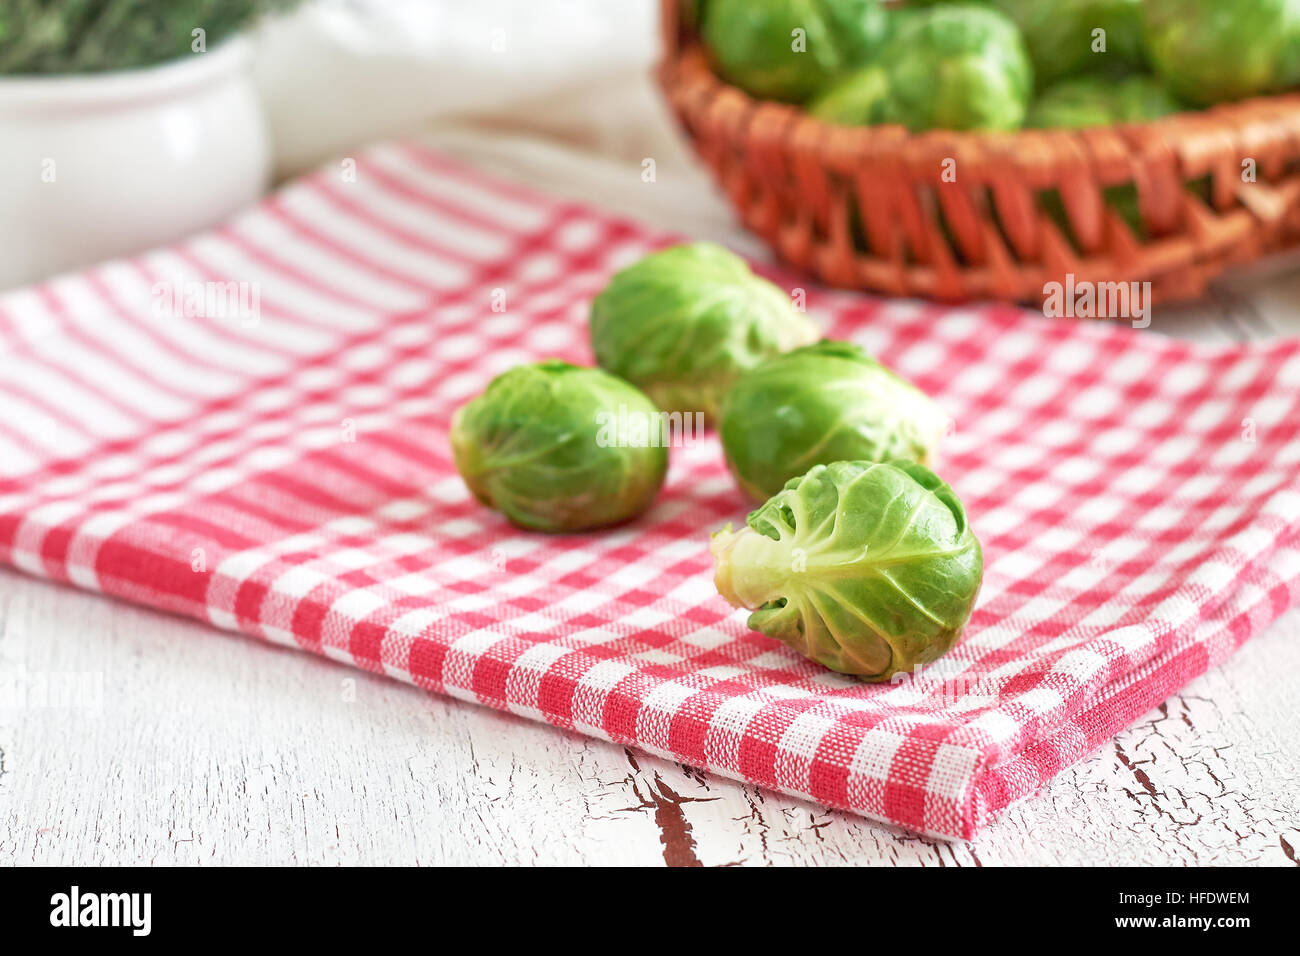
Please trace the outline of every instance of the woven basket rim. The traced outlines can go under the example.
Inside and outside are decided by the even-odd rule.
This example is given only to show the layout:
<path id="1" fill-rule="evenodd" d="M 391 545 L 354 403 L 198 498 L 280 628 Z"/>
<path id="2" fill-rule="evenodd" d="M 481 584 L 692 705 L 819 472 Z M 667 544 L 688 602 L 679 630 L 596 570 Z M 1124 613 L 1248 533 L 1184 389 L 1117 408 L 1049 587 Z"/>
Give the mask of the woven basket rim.
<path id="1" fill-rule="evenodd" d="M 761 110 L 774 120 L 785 114 L 781 137 L 834 142 L 833 154 L 861 156 L 888 155 L 901 157 L 906 167 L 917 163 L 932 164 L 935 156 L 945 150 L 973 156 L 995 157 L 1006 174 L 1016 174 L 1072 161 L 1097 138 L 1116 135 L 1128 143 L 1143 142 L 1163 148 L 1209 172 L 1216 164 L 1195 159 L 1215 152 L 1206 141 L 1216 139 L 1236 141 L 1253 132 L 1262 137 L 1278 129 L 1265 127 L 1265 119 L 1290 120 L 1284 136 L 1300 141 L 1300 91 L 1278 92 L 1196 109 L 1190 108 L 1148 121 L 1075 128 L 1024 128 L 1006 131 L 982 131 L 934 129 L 914 132 L 900 124 L 844 125 L 816 118 L 800 104 L 754 97 L 715 71 L 702 41 L 694 37 L 666 51 L 658 69 L 660 84 L 666 87 L 707 78 L 715 87 L 710 100 L 724 95 L 749 118 Z M 1026 143 L 1036 143 L 1040 148 L 1033 160 L 1026 159 Z M 1266 118 L 1260 114 L 1266 111 L 1285 115 Z M 1234 161 L 1242 154 L 1233 150 Z"/>

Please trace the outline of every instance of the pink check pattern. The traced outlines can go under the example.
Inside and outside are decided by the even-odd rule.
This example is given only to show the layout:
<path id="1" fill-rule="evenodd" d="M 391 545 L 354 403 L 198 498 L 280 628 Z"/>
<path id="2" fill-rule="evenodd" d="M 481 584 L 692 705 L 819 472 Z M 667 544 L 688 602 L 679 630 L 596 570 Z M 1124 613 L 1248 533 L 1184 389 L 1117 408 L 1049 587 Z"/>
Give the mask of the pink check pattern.
<path id="1" fill-rule="evenodd" d="M 748 629 L 712 588 L 707 533 L 750 508 L 727 475 L 713 435 L 673 451 L 668 484 L 654 508 L 635 523 L 603 533 L 559 537 L 520 533 L 470 498 L 448 458 L 450 414 L 509 366 L 551 355 L 589 363 L 585 312 L 611 271 L 673 238 L 486 179 L 417 147 L 389 144 L 359 158 L 354 182 L 330 168 L 284 189 L 257 209 L 188 242 L 0 296 L 0 560 L 30 574 L 169 610 L 501 709 L 938 836 L 963 839 L 1235 649 L 1300 595 L 1300 343 L 1205 348 L 1123 328 L 1045 320 L 1005 308 L 943 309 L 808 289 L 808 308 L 832 336 L 856 340 L 936 396 L 958 423 L 940 469 L 966 502 L 987 557 L 983 594 L 965 638 L 941 665 L 892 686 L 866 686 L 821 669 Z M 225 290 L 226 308 L 212 308 L 212 289 Z"/>

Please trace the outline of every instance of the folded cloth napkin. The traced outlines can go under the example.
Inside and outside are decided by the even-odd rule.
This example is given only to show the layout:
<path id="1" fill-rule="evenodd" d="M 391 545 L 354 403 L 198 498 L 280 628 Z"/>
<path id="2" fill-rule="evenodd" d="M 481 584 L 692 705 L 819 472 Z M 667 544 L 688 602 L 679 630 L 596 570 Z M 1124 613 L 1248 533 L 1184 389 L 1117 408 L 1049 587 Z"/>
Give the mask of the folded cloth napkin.
<path id="1" fill-rule="evenodd" d="M 936 396 L 957 422 L 939 470 L 964 499 L 987 556 L 984 589 L 966 636 L 941 664 L 898 684 L 873 687 L 827 671 L 755 632 L 713 590 L 707 533 L 750 509 L 727 473 L 712 434 L 673 449 L 668 483 L 653 509 L 632 524 L 600 533 L 557 537 L 519 532 L 469 497 L 450 460 L 446 431 L 453 411 L 509 366 L 551 355 L 588 363 L 587 304 L 614 269 L 672 240 L 598 212 L 520 192 L 412 146 L 387 145 L 298 182 L 224 227 L 176 246 L 0 296 L 0 560 L 33 574 L 190 616 L 475 701 L 938 836 L 962 839 L 1230 652 L 1298 598 L 1300 580 L 1300 342 L 1228 348 L 1192 345 L 1125 328 L 1044 319 L 1006 308 L 944 309 L 807 289 L 808 308 L 832 336 L 853 339 Z"/>

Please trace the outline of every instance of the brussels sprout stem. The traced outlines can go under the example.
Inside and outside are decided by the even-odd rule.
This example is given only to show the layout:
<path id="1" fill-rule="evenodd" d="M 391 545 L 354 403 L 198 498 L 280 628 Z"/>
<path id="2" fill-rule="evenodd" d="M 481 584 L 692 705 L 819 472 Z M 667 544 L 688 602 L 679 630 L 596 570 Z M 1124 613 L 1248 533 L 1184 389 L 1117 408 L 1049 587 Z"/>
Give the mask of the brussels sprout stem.
<path id="1" fill-rule="evenodd" d="M 722 596 L 734 607 L 755 610 L 772 600 L 783 597 L 791 575 L 795 573 L 790 546 L 785 542 L 773 540 L 746 527 L 735 533 L 730 525 L 713 535 L 709 546 L 715 562 L 715 585 Z"/>

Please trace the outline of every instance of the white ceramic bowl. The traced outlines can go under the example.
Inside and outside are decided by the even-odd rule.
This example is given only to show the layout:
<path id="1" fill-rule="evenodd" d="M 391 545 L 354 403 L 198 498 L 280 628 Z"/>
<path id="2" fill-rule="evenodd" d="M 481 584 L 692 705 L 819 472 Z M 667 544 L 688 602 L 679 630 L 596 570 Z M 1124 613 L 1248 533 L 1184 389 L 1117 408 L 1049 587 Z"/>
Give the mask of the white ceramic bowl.
<path id="1" fill-rule="evenodd" d="M 40 77 L 0 77 L 0 290 L 60 272 L 176 239 L 216 223 L 258 198 L 266 189 L 270 167 L 266 130 L 249 69 L 249 48 L 237 38 L 209 51 L 152 68 L 99 74 Z"/>

